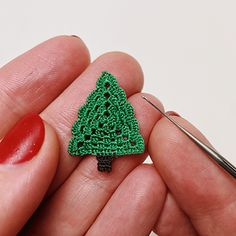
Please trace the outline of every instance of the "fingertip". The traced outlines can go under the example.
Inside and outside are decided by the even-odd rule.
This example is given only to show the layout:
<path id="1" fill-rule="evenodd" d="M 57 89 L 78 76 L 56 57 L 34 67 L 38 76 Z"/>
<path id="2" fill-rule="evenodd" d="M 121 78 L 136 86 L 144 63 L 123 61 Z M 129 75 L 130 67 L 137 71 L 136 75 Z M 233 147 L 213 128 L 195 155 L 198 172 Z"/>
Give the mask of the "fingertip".
<path id="1" fill-rule="evenodd" d="M 197 172 L 199 173 L 207 167 L 211 161 L 207 158 L 205 153 L 194 143 L 180 130 L 177 127 L 164 117 L 162 117 L 156 124 L 153 129 L 149 141 L 148 150 L 150 154 L 154 164 L 161 174 L 166 181 L 171 181 L 173 178 L 176 182 L 178 181 L 182 182 L 183 176 L 186 175 L 193 177 L 194 173 Z M 204 142 L 210 145 L 204 135 L 190 123 L 182 117 L 171 116 L 171 118 L 191 132 L 194 135 Z M 191 153 L 191 155 L 187 154 Z"/>
<path id="2" fill-rule="evenodd" d="M 158 157 L 158 155 L 166 156 L 167 159 L 169 151 L 171 154 L 178 153 L 177 151 L 184 149 L 196 148 L 198 152 L 202 153 L 202 150 L 197 147 L 183 132 L 163 116 L 155 125 L 150 136 L 149 144 L 148 148 L 150 153 L 154 153 L 153 158 Z M 200 131 L 189 122 L 183 118 L 175 115 L 170 115 L 172 119 L 184 127 L 206 144 L 210 145 L 209 141 L 206 138 Z M 155 150 L 158 146 L 158 152 L 155 152 Z"/>
<path id="3" fill-rule="evenodd" d="M 86 45 L 83 40 L 79 37 L 75 37 L 66 35 L 60 35 L 49 39 L 41 44 L 39 45 L 44 45 L 44 43 L 47 48 L 50 48 L 51 46 L 51 50 L 56 49 L 60 52 L 60 51 L 66 53 L 66 54 L 75 55 L 70 57 L 76 61 L 74 62 L 78 61 L 80 62 L 79 66 L 84 69 L 89 65 L 90 61 L 90 54 L 88 49 Z"/>

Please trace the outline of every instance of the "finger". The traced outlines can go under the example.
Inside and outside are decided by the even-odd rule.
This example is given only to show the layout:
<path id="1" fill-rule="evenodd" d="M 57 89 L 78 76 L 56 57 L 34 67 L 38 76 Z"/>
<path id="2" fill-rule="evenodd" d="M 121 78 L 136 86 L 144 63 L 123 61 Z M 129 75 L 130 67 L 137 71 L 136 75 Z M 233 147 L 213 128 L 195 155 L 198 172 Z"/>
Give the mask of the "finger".
<path id="1" fill-rule="evenodd" d="M 158 235 L 163 236 L 167 236 L 171 235 L 180 236 L 186 235 L 191 236 L 196 236 L 197 234 L 190 220 L 186 215 L 180 208 L 173 197 L 171 193 L 168 193 L 166 198 L 165 201 L 164 206 L 156 224 L 154 228 L 154 230 Z"/>
<path id="2" fill-rule="evenodd" d="M 97 172 L 97 159 L 91 156 L 83 159 L 76 169 L 56 193 L 55 192 L 45 206 L 41 210 L 37 216 L 33 225 L 31 224 L 31 230 L 39 235 L 55 235 L 59 234 L 78 235 L 84 235 L 104 206 L 110 198 L 115 190 L 132 169 L 133 169 L 143 161 L 146 154 L 140 155 L 124 156 L 114 160 L 112 172 L 108 174 Z M 146 144 L 153 126 L 158 119 L 160 119 L 160 114 L 153 110 L 148 112 L 150 107 L 142 98 L 140 93 L 135 95 L 131 96 L 129 100 L 134 108 L 136 117 L 139 123 L 140 131 Z M 159 101 L 155 99 L 156 102 L 161 108 L 162 106 Z M 144 95 L 150 98 L 150 96 L 146 94 Z"/>
<path id="3" fill-rule="evenodd" d="M 0 235 L 16 235 L 34 212 L 43 198 L 55 173 L 57 165 L 59 151 L 57 138 L 53 130 L 36 115 L 28 115 L 21 119 L 5 137 L 0 144 L 0 154 L 1 158 L 0 171 Z"/>
<path id="4" fill-rule="evenodd" d="M 149 165 L 141 165 L 128 175 L 128 176 L 116 191 L 98 217 L 95 222 L 85 235 L 89 236 L 98 235 L 134 235 L 139 236 L 147 235 L 151 232 L 156 219 L 160 213 L 164 203 L 166 195 L 166 188 L 162 180 L 155 169 L 155 168 Z"/>
<path id="5" fill-rule="evenodd" d="M 143 74 L 141 69 L 136 60 L 126 54 L 117 52 L 115 53 L 107 53 L 95 60 L 73 84 L 64 91 L 62 95 L 55 100 L 42 114 L 45 120 L 55 128 L 59 136 L 60 146 L 61 148 L 60 161 L 56 177 L 51 189 L 51 192 L 58 187 L 62 183 L 63 183 L 77 165 L 80 160 L 81 159 L 78 157 L 65 158 L 69 156 L 67 151 L 70 138 L 71 138 L 71 128 L 77 117 L 78 110 L 85 102 L 87 97 L 95 88 L 96 82 L 102 71 L 106 70 L 116 76 L 119 84 L 125 91 L 128 96 L 140 91 L 143 85 Z"/>
<path id="6" fill-rule="evenodd" d="M 234 222 L 236 219 L 236 185 L 235 180 L 209 159 L 206 153 L 199 149 L 193 142 L 166 119 L 161 119 L 156 125 L 151 135 L 149 143 L 149 151 L 155 165 L 165 181 L 176 200 L 181 207 L 188 215 L 199 234 L 210 235 L 233 235 L 236 229 Z M 172 117 L 202 140 L 207 142 L 201 133 L 183 118 Z"/>
<path id="7" fill-rule="evenodd" d="M 9 128 L 23 115 L 29 112 L 34 112 L 39 113 L 73 81 L 87 66 L 89 62 L 88 50 L 82 41 L 78 38 L 67 36 L 59 36 L 51 39 L 41 44 L 15 59 L 0 69 L 0 114 L 5 114 L 0 117 L 1 127 L 0 138 L 4 135 Z"/>

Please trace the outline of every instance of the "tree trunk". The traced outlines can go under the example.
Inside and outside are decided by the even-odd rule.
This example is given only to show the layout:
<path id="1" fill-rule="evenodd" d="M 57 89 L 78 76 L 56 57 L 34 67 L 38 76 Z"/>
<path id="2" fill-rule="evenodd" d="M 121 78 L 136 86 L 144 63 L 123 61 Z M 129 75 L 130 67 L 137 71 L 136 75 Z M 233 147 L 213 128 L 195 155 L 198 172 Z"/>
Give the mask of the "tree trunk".
<path id="1" fill-rule="evenodd" d="M 96 156 L 96 158 L 98 162 L 97 167 L 98 171 L 103 172 L 111 172 L 112 168 L 112 160 L 115 158 L 112 156 Z"/>

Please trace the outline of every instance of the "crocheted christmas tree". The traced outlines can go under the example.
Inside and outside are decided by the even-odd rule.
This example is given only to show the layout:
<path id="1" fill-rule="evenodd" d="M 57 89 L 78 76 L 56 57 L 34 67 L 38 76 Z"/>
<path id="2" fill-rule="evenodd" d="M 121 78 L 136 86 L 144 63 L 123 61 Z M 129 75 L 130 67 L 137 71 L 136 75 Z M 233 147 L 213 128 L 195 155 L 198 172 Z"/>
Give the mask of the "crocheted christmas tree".
<path id="1" fill-rule="evenodd" d="M 89 154 L 96 155 L 98 162 L 98 170 L 103 171 L 110 172 L 112 168 L 112 160 L 117 157 L 123 155 L 144 153 L 144 141 L 139 131 L 138 123 L 134 115 L 134 110 L 130 103 L 127 101 L 125 92 L 123 90 L 118 84 L 115 77 L 111 74 L 103 71 L 97 82 L 95 90 L 88 96 L 85 104 L 79 109 L 77 121 L 74 124 L 72 128 L 72 137 L 69 144 L 68 151 L 71 156 L 83 156 Z"/>

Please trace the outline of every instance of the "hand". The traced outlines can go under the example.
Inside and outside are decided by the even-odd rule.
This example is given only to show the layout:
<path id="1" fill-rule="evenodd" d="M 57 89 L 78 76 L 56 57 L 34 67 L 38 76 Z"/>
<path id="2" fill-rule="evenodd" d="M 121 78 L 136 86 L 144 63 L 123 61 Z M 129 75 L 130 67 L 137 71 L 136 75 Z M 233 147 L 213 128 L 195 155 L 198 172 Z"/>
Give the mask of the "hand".
<path id="1" fill-rule="evenodd" d="M 235 216 L 227 211 L 235 209 L 233 205 L 235 181 L 213 163 L 205 157 L 203 153 L 165 120 L 142 99 L 140 95 L 143 83 L 143 76 L 141 68 L 133 58 L 123 53 L 106 53 L 90 64 L 88 51 L 80 38 L 63 36 L 47 41 L 14 60 L 7 65 L 0 69 L 0 106 L 1 122 L 0 137 L 4 136 L 12 127 L 15 122 L 29 112 L 39 113 L 44 121 L 45 134 L 42 142 L 38 141 L 42 134 L 42 126 L 38 118 L 34 127 L 38 127 L 38 132 L 32 131 L 33 137 L 37 140 L 38 154 L 28 156 L 29 161 L 9 166 L 9 162 L 25 161 L 25 148 L 19 150 L 6 159 L 6 152 L 1 156 L 0 177 L 1 210 L 0 217 L 0 235 L 14 235 L 21 230 L 21 235 L 146 235 L 152 230 L 153 226 L 160 235 L 170 235 L 174 231 L 174 235 L 194 235 L 198 233 L 205 235 L 219 235 L 226 231 L 230 235 L 233 231 Z M 68 156 L 67 147 L 71 134 L 71 127 L 76 119 L 78 108 L 84 103 L 86 98 L 94 88 L 98 77 L 103 70 L 107 70 L 116 76 L 120 85 L 125 91 L 134 109 L 140 126 L 140 130 L 154 162 L 155 166 L 142 164 L 147 154 L 129 156 L 116 159 L 113 164 L 113 172 L 109 174 L 96 172 L 96 158 L 92 157 L 81 158 Z M 32 144 L 32 137 L 26 136 L 25 143 Z M 20 131 L 12 135 L 8 135 L 8 140 L 14 139 Z M 161 107 L 161 103 L 153 97 L 151 99 Z M 13 130 L 20 130 L 19 126 Z M 4 141 L 0 144 L 4 148 Z M 18 146 L 23 144 L 15 142 Z M 32 146 L 31 151 L 36 149 Z M 148 98 L 152 96 L 145 94 Z"/>

